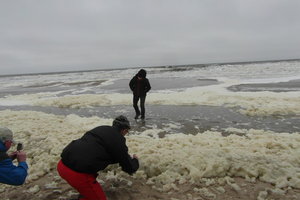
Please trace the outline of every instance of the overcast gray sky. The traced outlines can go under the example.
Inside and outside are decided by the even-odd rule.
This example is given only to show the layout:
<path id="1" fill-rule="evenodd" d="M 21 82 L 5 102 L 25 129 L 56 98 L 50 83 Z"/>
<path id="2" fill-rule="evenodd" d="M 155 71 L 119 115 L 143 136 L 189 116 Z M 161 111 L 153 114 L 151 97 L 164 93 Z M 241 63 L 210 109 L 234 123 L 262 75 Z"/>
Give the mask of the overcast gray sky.
<path id="1" fill-rule="evenodd" d="M 147 0 L 42 0 L 0 0 L 0 74 L 30 73 L 60 71 L 99 69 L 187 64 L 195 64 L 208 63 L 300 58 L 300 0 Z"/>

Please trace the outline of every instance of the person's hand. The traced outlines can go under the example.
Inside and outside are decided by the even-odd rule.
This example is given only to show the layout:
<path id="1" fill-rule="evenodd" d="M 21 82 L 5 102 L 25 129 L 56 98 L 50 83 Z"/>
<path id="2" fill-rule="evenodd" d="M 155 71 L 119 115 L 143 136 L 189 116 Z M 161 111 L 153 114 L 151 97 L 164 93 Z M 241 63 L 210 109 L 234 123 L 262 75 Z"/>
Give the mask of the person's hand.
<path id="1" fill-rule="evenodd" d="M 17 158 L 17 151 L 10 153 L 8 156 L 13 160 Z"/>
<path id="2" fill-rule="evenodd" d="M 132 158 L 138 159 L 137 155 L 135 154 L 133 154 Z"/>
<path id="3" fill-rule="evenodd" d="M 26 160 L 26 153 L 23 151 L 18 151 L 17 154 L 17 161 L 20 162 L 25 162 Z"/>

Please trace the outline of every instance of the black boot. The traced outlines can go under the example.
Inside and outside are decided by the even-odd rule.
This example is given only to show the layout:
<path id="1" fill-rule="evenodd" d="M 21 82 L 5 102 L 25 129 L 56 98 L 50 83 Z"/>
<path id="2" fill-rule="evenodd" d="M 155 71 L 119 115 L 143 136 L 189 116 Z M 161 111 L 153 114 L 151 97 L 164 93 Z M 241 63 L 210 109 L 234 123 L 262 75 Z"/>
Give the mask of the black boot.
<path id="1" fill-rule="evenodd" d="M 141 114 L 136 114 L 136 117 L 135 115 L 134 119 L 138 119 L 140 115 Z"/>

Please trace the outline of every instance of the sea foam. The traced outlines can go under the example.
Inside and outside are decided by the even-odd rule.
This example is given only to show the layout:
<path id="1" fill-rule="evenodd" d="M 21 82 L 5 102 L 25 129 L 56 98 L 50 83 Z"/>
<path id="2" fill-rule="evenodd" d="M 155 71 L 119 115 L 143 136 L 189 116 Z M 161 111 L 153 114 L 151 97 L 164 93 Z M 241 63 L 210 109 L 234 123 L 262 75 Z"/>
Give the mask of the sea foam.
<path id="1" fill-rule="evenodd" d="M 229 128 L 225 131 L 233 133 L 226 137 L 222 136 L 221 132 L 208 131 L 192 135 L 188 133 L 171 134 L 161 138 L 157 137 L 162 130 L 154 128 L 149 135 L 149 129 L 142 132 L 135 132 L 127 137 L 127 142 L 131 154 L 138 154 L 140 161 L 140 168 L 135 177 L 145 179 L 146 183 L 159 190 L 168 191 L 176 188 L 176 184 L 190 183 L 196 185 L 205 179 L 223 179 L 228 181 L 228 177 L 243 177 L 248 180 L 259 180 L 273 184 L 278 188 L 283 188 L 287 187 L 300 188 L 299 156 L 300 152 L 300 133 L 279 133 L 254 129 L 246 130 Z M 0 114 L 1 126 L 6 126 L 14 132 L 15 140 L 24 143 L 28 158 L 29 170 L 28 183 L 36 180 L 55 169 L 62 150 L 71 141 L 80 137 L 87 131 L 99 125 L 110 125 L 113 120 L 96 117 L 82 117 L 73 114 L 65 116 L 32 111 L 20 111 L 2 110 Z M 109 179 L 109 170 L 117 171 L 119 176 L 126 180 L 127 174 L 120 173 L 120 167 L 113 167 L 106 172 Z M 238 135 L 233 134 L 237 132 L 242 133 Z M 2 191 L 5 186 L 1 185 Z M 230 184 L 235 184 L 229 181 Z"/>

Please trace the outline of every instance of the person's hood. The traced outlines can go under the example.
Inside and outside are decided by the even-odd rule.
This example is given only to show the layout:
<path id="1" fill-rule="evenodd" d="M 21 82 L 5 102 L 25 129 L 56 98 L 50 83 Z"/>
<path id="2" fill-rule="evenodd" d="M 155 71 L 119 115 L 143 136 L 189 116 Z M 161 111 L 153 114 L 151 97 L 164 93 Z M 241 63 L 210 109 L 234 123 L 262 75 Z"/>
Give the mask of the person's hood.
<path id="1" fill-rule="evenodd" d="M 143 78 L 146 78 L 147 74 L 146 70 L 142 69 L 135 75 Z"/>

